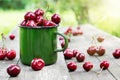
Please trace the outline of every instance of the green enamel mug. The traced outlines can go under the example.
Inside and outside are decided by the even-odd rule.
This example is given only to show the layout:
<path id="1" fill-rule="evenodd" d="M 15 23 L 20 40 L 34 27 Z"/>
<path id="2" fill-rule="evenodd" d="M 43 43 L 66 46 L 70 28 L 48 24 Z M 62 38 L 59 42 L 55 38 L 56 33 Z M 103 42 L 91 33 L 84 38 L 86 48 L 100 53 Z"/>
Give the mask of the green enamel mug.
<path id="1" fill-rule="evenodd" d="M 66 36 L 58 32 L 57 31 L 57 26 L 51 27 L 28 27 L 20 26 L 20 61 L 24 64 L 26 65 L 30 65 L 32 60 L 35 58 L 41 58 L 45 61 L 45 65 L 47 65 L 54 64 L 57 60 L 57 52 L 59 52 L 63 51 L 67 48 L 68 44 L 68 40 L 67 40 Z M 65 41 L 65 46 L 63 48 L 59 49 L 57 49 L 57 35 L 59 35 L 63 37 Z"/>

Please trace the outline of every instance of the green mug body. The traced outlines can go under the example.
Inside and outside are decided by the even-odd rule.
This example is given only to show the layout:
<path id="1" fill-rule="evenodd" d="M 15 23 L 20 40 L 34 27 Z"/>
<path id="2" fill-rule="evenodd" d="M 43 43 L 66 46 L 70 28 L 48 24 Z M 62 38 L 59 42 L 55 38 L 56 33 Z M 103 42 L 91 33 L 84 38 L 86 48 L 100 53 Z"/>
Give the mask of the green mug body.
<path id="1" fill-rule="evenodd" d="M 20 59 L 22 63 L 26 65 L 30 65 L 32 60 L 35 58 L 41 58 L 45 61 L 45 65 L 47 65 L 54 64 L 57 60 L 57 52 L 62 51 L 63 51 L 67 48 L 68 44 L 67 40 L 65 36 L 57 32 L 57 27 L 55 26 L 56 27 L 43 28 L 45 27 L 41 28 L 43 27 L 39 28 L 27 27 L 20 26 Z M 57 49 L 57 35 L 60 35 L 64 37 L 65 41 L 65 45 L 63 49 Z"/>

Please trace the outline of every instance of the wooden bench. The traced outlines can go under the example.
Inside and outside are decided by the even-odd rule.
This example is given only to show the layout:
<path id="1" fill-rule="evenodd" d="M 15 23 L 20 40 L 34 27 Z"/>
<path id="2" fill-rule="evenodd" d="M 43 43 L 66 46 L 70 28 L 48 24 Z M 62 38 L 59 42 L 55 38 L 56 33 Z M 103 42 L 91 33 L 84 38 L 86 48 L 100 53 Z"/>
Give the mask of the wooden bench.
<path id="1" fill-rule="evenodd" d="M 77 36 L 75 36 L 71 37 L 71 42 L 70 42 L 68 47 L 73 50 L 73 49 L 77 49 L 81 52 L 85 54 L 86 57 L 84 62 L 78 63 L 75 58 L 73 58 L 70 60 L 65 60 L 62 52 L 59 52 L 58 55 L 58 59 L 56 63 L 52 65 L 48 66 L 45 66 L 42 70 L 38 71 L 33 71 L 30 66 L 23 65 L 20 61 L 19 64 L 21 68 L 21 73 L 16 77 L 9 77 L 9 76 L 6 71 L 6 68 L 11 64 L 16 64 L 16 63 L 19 59 L 20 54 L 19 51 L 19 29 L 18 27 L 10 33 L 15 34 L 15 36 L 16 36 L 14 40 L 10 40 L 8 36 L 7 35 L 6 46 L 8 49 L 12 49 L 16 50 L 17 54 L 17 57 L 13 60 L 12 61 L 8 60 L 1 60 L 0 63 L 0 80 L 120 80 L 120 59 L 117 59 L 113 58 L 112 54 L 115 49 L 120 48 L 120 39 L 109 34 L 94 27 L 91 25 L 87 24 L 81 26 L 81 30 L 83 31 L 83 35 Z M 92 36 L 96 36 L 99 35 L 104 35 L 105 37 L 105 41 L 100 44 L 105 47 L 106 51 L 106 54 L 103 56 L 89 56 L 86 51 L 87 49 L 91 44 L 91 38 Z M 97 73 L 95 72 L 100 70 L 99 65 L 102 60 L 107 60 L 110 62 L 110 66 L 109 69 L 102 71 L 103 72 L 99 75 L 95 74 Z M 76 71 L 72 72 L 69 72 L 66 65 L 66 64 L 71 61 L 72 61 L 76 62 L 78 67 Z M 82 68 L 82 66 L 85 61 L 89 61 L 93 63 L 94 65 L 93 69 L 91 71 L 87 72 Z M 59 27 L 59 32 L 64 32 L 67 28 L 66 26 L 65 28 Z M 61 47 L 59 41 L 58 40 L 58 45 L 59 49 Z M 1 42 L 0 45 L 1 47 Z"/>

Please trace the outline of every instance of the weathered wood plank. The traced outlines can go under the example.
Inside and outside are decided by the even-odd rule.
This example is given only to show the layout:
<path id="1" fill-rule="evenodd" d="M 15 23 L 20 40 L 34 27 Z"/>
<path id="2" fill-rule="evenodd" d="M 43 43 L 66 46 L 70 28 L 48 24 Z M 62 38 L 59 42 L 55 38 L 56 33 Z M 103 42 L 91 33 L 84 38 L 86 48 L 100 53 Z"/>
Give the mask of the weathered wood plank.
<path id="1" fill-rule="evenodd" d="M 65 61 L 63 55 L 63 53 L 61 52 L 58 53 L 58 58 L 56 63 L 52 65 L 48 66 L 45 66 L 42 70 L 38 71 L 33 71 L 30 66 L 23 65 L 20 61 L 19 64 L 21 68 L 21 72 L 17 77 L 13 78 L 14 77 L 9 77 L 9 76 L 6 71 L 6 68 L 9 66 L 7 65 L 14 64 L 18 61 L 20 56 L 19 49 L 19 28 L 18 28 L 12 32 L 16 36 L 14 40 L 13 41 L 8 38 L 8 37 L 7 35 L 6 46 L 8 49 L 12 49 L 16 50 L 17 54 L 17 56 L 14 60 L 10 61 L 5 61 L 7 60 L 1 61 L 0 62 L 0 80 L 34 80 L 32 79 L 37 80 L 71 80 L 70 76 L 67 69 Z M 60 48 L 60 45 L 58 41 L 58 48 Z"/>
<path id="2" fill-rule="evenodd" d="M 94 69 L 93 67 L 92 71 L 88 72 L 83 71 L 82 64 L 84 63 L 78 63 L 77 61 L 78 67 L 78 69 L 74 72 L 70 72 L 70 74 L 73 80 L 81 80 L 79 79 L 86 80 L 93 80 L 91 79 L 98 80 L 107 80 L 105 79 L 114 80 L 118 80 L 120 79 L 119 74 L 120 74 L 119 72 L 120 68 L 118 67 L 120 67 L 120 63 L 118 59 L 117 60 L 113 58 L 112 53 L 116 48 L 120 48 L 120 39 L 117 38 L 107 33 L 96 28 L 91 25 L 83 25 L 82 24 L 81 29 L 84 33 L 83 35 L 79 36 L 71 37 L 71 41 L 72 40 L 69 45 L 69 48 L 72 49 L 77 49 L 81 52 L 85 53 L 86 57 L 86 60 L 84 61 L 91 61 L 94 65 Z M 91 40 L 93 36 L 99 36 L 97 35 L 101 35 L 105 36 L 105 40 L 102 44 L 98 44 L 101 45 L 106 48 L 106 53 L 105 55 L 100 57 L 101 56 L 89 56 L 86 51 L 87 49 L 91 44 Z M 99 67 L 100 62 L 104 60 L 108 60 L 110 62 L 110 66 L 108 70 L 101 71 L 103 72 L 98 76 L 96 75 L 95 71 L 99 71 L 100 68 Z M 67 63 L 71 61 L 75 61 L 76 62 L 75 58 L 71 59 L 73 60 L 66 60 L 66 64 Z M 63 28 L 65 29 L 61 29 L 61 32 L 63 32 L 68 28 Z"/>

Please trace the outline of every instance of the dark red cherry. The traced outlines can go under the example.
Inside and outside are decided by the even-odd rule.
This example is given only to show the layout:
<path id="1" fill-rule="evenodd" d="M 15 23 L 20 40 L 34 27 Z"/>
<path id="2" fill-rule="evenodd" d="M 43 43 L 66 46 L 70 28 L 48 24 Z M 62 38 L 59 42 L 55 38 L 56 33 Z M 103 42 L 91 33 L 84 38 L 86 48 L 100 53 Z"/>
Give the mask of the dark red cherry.
<path id="1" fill-rule="evenodd" d="M 64 52 L 64 55 L 65 59 L 71 59 L 73 57 L 73 53 L 70 49 L 66 49 Z"/>
<path id="2" fill-rule="evenodd" d="M 120 58 L 120 49 L 116 49 L 113 53 L 113 57 L 117 59 Z"/>
<path id="3" fill-rule="evenodd" d="M 10 34 L 9 37 L 11 40 L 14 40 L 15 36 L 14 34 Z"/>
<path id="4" fill-rule="evenodd" d="M 70 70 L 68 71 L 75 71 L 77 68 L 77 64 L 74 62 L 70 62 L 67 64 L 67 68 Z"/>
<path id="5" fill-rule="evenodd" d="M 21 70 L 20 66 L 12 64 L 13 65 L 11 65 L 7 68 L 7 72 L 11 77 L 15 77 L 18 76 Z"/>
<path id="6" fill-rule="evenodd" d="M 34 20 L 29 20 L 28 22 L 27 20 L 26 26 L 29 27 L 36 26 L 36 24 Z"/>
<path id="7" fill-rule="evenodd" d="M 7 50 L 6 48 L 0 48 L 0 60 L 4 60 L 8 51 Z"/>
<path id="8" fill-rule="evenodd" d="M 57 24 L 59 24 L 61 20 L 60 16 L 57 14 L 53 14 L 52 18 L 51 16 L 51 21 L 52 21 Z"/>
<path id="9" fill-rule="evenodd" d="M 100 64 L 100 68 L 104 70 L 107 69 L 108 69 L 108 68 L 110 64 L 108 61 L 102 61 Z"/>
<path id="10" fill-rule="evenodd" d="M 93 63 L 89 62 L 85 62 L 83 65 L 83 69 L 88 72 L 89 71 L 93 68 Z"/>
<path id="11" fill-rule="evenodd" d="M 7 52 L 9 53 L 6 54 L 6 56 L 9 60 L 13 60 L 16 56 L 16 51 L 15 50 L 11 50 Z"/>
<path id="12" fill-rule="evenodd" d="M 42 9 L 38 9 L 33 13 L 37 16 L 43 16 L 44 15 L 44 11 Z"/>
<path id="13" fill-rule="evenodd" d="M 57 26 L 55 23 L 49 20 L 44 20 L 43 22 L 43 26 L 46 27 L 50 26 L 49 27 Z"/>
<path id="14" fill-rule="evenodd" d="M 24 20 L 23 20 L 20 25 L 22 26 L 26 26 L 26 22 L 28 21 Z"/>
<path id="15" fill-rule="evenodd" d="M 79 62 L 83 62 L 85 59 L 85 55 L 82 53 L 80 53 L 76 55 L 76 60 Z"/>
<path id="16" fill-rule="evenodd" d="M 65 41 L 64 40 L 62 41 L 61 42 L 62 49 L 65 45 Z"/>
<path id="17" fill-rule="evenodd" d="M 36 19 L 36 15 L 32 12 L 27 12 L 24 17 L 25 20 L 35 20 Z"/>
<path id="18" fill-rule="evenodd" d="M 73 49 L 73 57 L 77 57 L 75 56 L 80 53 L 76 48 L 74 51 Z"/>
<path id="19" fill-rule="evenodd" d="M 31 68 L 36 71 L 39 70 L 41 70 L 45 65 L 45 63 L 43 59 L 39 58 L 34 58 L 31 62 Z"/>
<path id="20" fill-rule="evenodd" d="M 43 20 L 44 20 L 43 16 L 37 16 L 36 20 L 37 24 L 37 26 L 42 26 L 43 24 Z"/>

